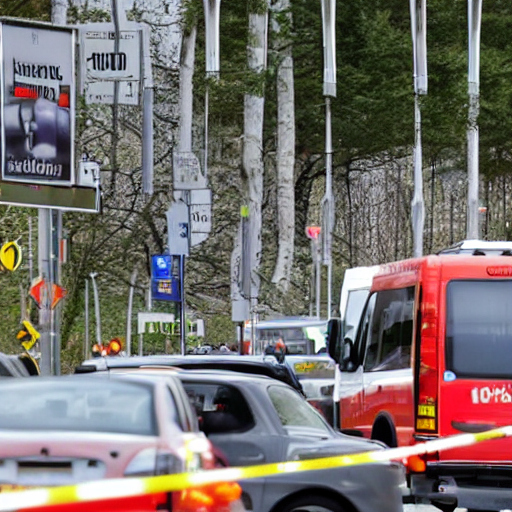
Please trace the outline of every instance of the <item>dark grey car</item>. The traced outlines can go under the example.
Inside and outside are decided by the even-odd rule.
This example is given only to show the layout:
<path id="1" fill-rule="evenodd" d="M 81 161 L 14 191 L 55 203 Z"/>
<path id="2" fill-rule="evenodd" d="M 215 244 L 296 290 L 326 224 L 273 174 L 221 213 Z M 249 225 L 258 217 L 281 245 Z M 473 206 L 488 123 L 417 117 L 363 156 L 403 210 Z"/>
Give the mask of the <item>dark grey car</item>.
<path id="1" fill-rule="evenodd" d="M 219 371 L 179 371 L 178 375 L 197 410 L 204 431 L 215 446 L 223 452 L 230 466 L 242 466 L 313 458 L 383 449 L 381 445 L 371 441 L 351 437 L 335 432 L 318 412 L 307 403 L 302 396 L 286 384 L 266 377 L 245 375 Z M 244 503 L 247 510 L 264 512 L 402 512 L 402 489 L 405 485 L 404 470 L 400 464 L 387 462 L 326 470 L 296 473 L 242 482 Z"/>

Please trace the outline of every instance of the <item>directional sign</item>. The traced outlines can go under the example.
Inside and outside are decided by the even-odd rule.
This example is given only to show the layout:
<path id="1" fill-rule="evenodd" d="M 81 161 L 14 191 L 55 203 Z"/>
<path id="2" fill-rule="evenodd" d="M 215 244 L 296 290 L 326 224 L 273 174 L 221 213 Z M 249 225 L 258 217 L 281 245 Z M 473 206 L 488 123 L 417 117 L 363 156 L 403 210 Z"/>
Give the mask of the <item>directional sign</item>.
<path id="1" fill-rule="evenodd" d="M 30 295 L 38 307 L 40 308 L 44 306 L 46 301 L 49 301 L 50 308 L 53 310 L 61 299 L 65 297 L 67 292 L 64 288 L 54 283 L 52 284 L 52 288 L 50 296 L 48 296 L 49 288 L 47 281 L 40 277 L 37 277 L 34 281 L 30 289 Z"/>
<path id="2" fill-rule="evenodd" d="M 40 334 L 35 328 L 30 321 L 26 320 L 22 321 L 23 327 L 17 334 L 17 339 L 21 342 L 22 346 L 28 351 L 31 349 L 40 337 Z"/>
<path id="3" fill-rule="evenodd" d="M 21 249 L 16 242 L 6 242 L 0 249 L 0 262 L 3 268 L 7 270 L 12 271 L 16 270 L 19 266 L 22 260 L 22 256 Z"/>

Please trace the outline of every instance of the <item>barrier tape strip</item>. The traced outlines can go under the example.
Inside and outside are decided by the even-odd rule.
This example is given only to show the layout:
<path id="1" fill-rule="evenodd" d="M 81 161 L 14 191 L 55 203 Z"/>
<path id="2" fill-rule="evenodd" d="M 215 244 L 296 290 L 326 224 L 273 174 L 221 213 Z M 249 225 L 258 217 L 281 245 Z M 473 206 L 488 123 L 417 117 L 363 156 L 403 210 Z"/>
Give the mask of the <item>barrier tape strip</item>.
<path id="1" fill-rule="evenodd" d="M 512 436 L 512 426 L 507 426 L 480 433 L 457 435 L 408 446 L 346 455 L 333 456 L 324 458 L 302 460 L 243 467 L 236 467 L 152 477 L 136 478 L 131 477 L 94 481 L 75 485 L 0 493 L 0 511 L 7 511 L 44 506 L 129 497 L 137 495 L 179 491 L 203 485 L 221 482 L 228 482 L 293 473 L 303 471 L 319 470 L 396 460 L 402 460 L 411 456 L 437 452 L 448 449 L 465 447 L 483 441 L 508 437 Z"/>

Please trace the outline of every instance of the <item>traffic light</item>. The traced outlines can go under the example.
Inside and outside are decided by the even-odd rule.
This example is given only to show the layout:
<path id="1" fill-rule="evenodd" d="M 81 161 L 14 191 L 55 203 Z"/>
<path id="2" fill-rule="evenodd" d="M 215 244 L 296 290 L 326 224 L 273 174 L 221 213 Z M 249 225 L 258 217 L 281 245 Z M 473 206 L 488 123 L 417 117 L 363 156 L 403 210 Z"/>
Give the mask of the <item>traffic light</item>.
<path id="1" fill-rule="evenodd" d="M 31 349 L 39 338 L 40 338 L 40 334 L 35 328 L 30 321 L 26 320 L 22 321 L 23 326 L 22 330 L 19 331 L 16 337 L 20 341 L 22 345 L 27 351 Z"/>

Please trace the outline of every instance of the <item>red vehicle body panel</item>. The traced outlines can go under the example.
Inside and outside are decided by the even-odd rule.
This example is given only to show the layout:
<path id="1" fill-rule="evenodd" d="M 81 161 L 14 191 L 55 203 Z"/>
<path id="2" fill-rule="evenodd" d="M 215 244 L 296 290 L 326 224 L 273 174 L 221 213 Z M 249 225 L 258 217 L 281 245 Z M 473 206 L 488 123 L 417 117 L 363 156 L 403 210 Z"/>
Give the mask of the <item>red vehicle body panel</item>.
<path id="1" fill-rule="evenodd" d="M 512 258 L 508 256 L 441 255 L 431 256 L 383 265 L 381 270 L 373 279 L 371 294 L 381 291 L 414 287 L 415 292 L 411 357 L 410 369 L 362 372 L 362 367 L 352 373 L 343 373 L 342 382 L 346 388 L 340 400 L 341 428 L 345 430 L 358 430 L 366 437 L 371 437 L 377 417 L 385 415 L 396 430 L 397 445 L 409 445 L 424 437 L 431 438 L 487 430 L 497 427 L 512 424 L 512 367 L 510 378 L 466 378 L 457 376 L 452 380 L 444 375 L 447 371 L 446 350 L 446 313 L 447 305 L 446 292 L 448 283 L 454 280 L 504 280 L 509 281 L 512 295 Z M 510 464 L 512 460 L 512 439 L 503 439 L 455 450 L 444 451 L 439 454 L 439 461 L 456 461 L 460 462 Z M 422 379 L 429 372 L 438 376 L 428 384 L 436 410 L 435 419 L 436 429 L 431 432 L 416 428 L 415 422 L 418 405 L 418 388 Z M 430 315 L 434 322 L 429 325 L 425 320 Z M 424 353 L 419 351 L 420 343 L 424 345 Z"/>

